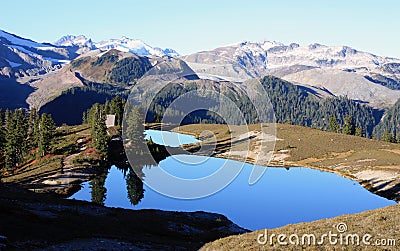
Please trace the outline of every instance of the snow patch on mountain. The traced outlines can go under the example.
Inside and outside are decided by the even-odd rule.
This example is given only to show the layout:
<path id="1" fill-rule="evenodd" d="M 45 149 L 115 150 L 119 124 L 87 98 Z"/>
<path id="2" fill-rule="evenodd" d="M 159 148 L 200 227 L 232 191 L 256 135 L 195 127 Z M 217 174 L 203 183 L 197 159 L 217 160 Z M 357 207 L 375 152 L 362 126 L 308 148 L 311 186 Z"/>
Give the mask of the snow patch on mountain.
<path id="1" fill-rule="evenodd" d="M 163 50 L 163 49 L 156 47 L 149 46 L 149 45 L 138 39 L 131 39 L 124 36 L 118 39 L 112 39 L 104 41 L 98 42 L 92 42 L 92 40 L 82 35 L 78 36 L 71 35 L 67 35 L 57 40 L 54 44 L 58 46 L 75 46 L 88 48 L 92 50 L 97 49 L 105 50 L 116 49 L 120 51 L 126 52 L 130 52 L 142 56 L 158 56 L 160 57 L 165 55 L 173 57 L 178 57 L 179 55 L 175 50 L 168 48 Z"/>
<path id="2" fill-rule="evenodd" d="M 0 30 L 0 37 L 4 38 L 9 41 L 10 44 L 16 45 L 24 47 L 30 47 L 34 48 L 43 47 L 51 47 L 51 46 L 35 42 L 31 40 L 22 38 L 12 34 Z"/>
<path id="3" fill-rule="evenodd" d="M 95 47 L 99 49 L 115 49 L 126 52 L 131 52 L 143 56 L 159 56 L 159 57 L 167 55 L 170 56 L 178 56 L 178 54 L 175 50 L 169 49 L 162 50 L 161 48 L 156 47 L 152 47 L 145 43 L 141 40 L 137 39 L 131 39 L 126 37 L 122 37 L 118 39 L 112 39 L 95 43 Z"/>
<path id="4" fill-rule="evenodd" d="M 23 64 L 16 63 L 9 60 L 5 59 L 7 61 L 11 68 L 18 67 L 22 65 Z"/>

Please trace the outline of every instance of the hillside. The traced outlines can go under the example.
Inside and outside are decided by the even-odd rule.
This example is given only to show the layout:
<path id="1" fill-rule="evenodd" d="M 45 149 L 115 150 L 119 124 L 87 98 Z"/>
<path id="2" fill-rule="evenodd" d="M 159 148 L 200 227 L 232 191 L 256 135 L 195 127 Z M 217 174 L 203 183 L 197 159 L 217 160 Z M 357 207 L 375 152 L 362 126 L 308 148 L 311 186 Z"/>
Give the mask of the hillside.
<path id="1" fill-rule="evenodd" d="M 305 87 L 321 96 L 346 96 L 350 99 L 367 104 L 373 108 L 386 109 L 392 106 L 400 97 L 400 60 L 394 58 L 377 56 L 370 53 L 361 51 L 345 46 L 329 46 L 318 44 L 304 46 L 294 43 L 287 45 L 277 42 L 265 41 L 260 43 L 250 42 L 244 42 L 219 48 L 209 51 L 200 52 L 180 57 L 200 76 L 205 75 L 211 75 L 220 80 L 232 80 L 229 76 L 238 79 L 246 79 L 250 77 L 256 77 L 260 78 L 266 75 L 272 75 Z M 130 53 L 143 57 L 155 58 L 160 57 L 176 57 L 180 55 L 173 49 L 162 49 L 150 46 L 139 39 L 132 39 L 124 37 L 96 42 L 82 35 L 78 36 L 68 35 L 61 38 L 52 44 L 40 43 L 1 31 L 0 36 L 0 74 L 9 78 L 16 78 L 19 83 L 26 84 L 37 80 L 32 76 L 41 76 L 46 73 L 68 66 L 70 61 L 78 57 L 83 61 L 83 57 L 105 53 L 111 50 L 117 50 L 123 53 Z M 105 76 L 104 80 L 129 82 L 129 76 L 118 76 L 119 72 L 114 72 L 115 77 Z M 97 80 L 94 67 L 91 71 L 87 66 L 86 71 Z"/>
<path id="2" fill-rule="evenodd" d="M 226 237 L 204 245 L 200 250 L 208 251 L 215 250 L 398 250 L 398 232 L 400 231 L 398 223 L 400 219 L 400 205 L 396 205 L 351 215 L 345 215 L 333 218 L 320 220 L 308 223 L 293 224 L 278 228 L 265 230 L 260 230 L 248 233 Z M 322 235 L 332 233 L 331 239 L 325 238 L 322 244 L 308 245 L 308 235 L 313 234 L 316 238 L 316 243 L 321 241 Z M 285 235 L 285 240 L 280 240 L 289 244 L 279 246 L 277 239 L 277 235 Z M 293 235 L 292 242 L 296 243 L 296 236 L 299 236 L 299 245 L 289 243 L 289 236 Z M 362 238 L 367 234 L 372 237 L 365 242 L 370 244 L 368 245 L 362 242 Z M 351 234 L 357 235 L 360 239 L 357 245 L 357 239 L 352 242 Z M 343 242 L 338 241 L 341 234 L 343 237 Z M 302 245 L 302 237 L 306 236 Z M 344 226 L 343 230 L 337 226 Z M 258 238 L 262 244 L 257 243 Z M 271 245 L 270 239 L 273 236 Z M 311 238 L 310 242 L 313 243 Z"/>
<path id="3" fill-rule="evenodd" d="M 117 95 L 124 97 L 128 95 L 130 86 L 148 70 L 152 67 L 153 61 L 157 59 L 138 56 L 129 52 L 122 52 L 115 50 L 111 50 L 105 52 L 95 51 L 85 54 L 72 61 L 71 64 L 65 65 L 59 70 L 42 76 L 36 80 L 32 81 L 29 85 L 35 88 L 29 95 L 26 100 L 30 107 L 40 108 L 40 111 L 52 114 L 57 124 L 65 123 L 70 125 L 82 123 L 82 113 L 89 108 L 95 103 L 104 103 L 107 99 L 110 100 Z"/>
<path id="4" fill-rule="evenodd" d="M 75 36 L 69 35 L 61 38 L 53 44 L 47 43 L 40 43 L 0 30 L 0 108 L 4 109 L 27 108 L 40 108 L 58 97 L 65 92 L 75 87 L 85 87 L 87 82 L 127 86 L 133 82 L 163 57 L 178 56 L 177 52 L 172 49 L 162 49 L 150 46 L 142 41 L 137 39 L 122 38 L 99 42 L 94 42 L 90 39 L 83 36 Z M 74 105 L 79 104 L 79 100 L 75 100 Z M 120 89 L 112 92 L 120 92 Z M 105 99 L 99 99 L 93 98 L 100 101 Z M 89 108 L 84 105 L 84 109 Z"/>
<path id="5" fill-rule="evenodd" d="M 100 42 L 94 42 L 90 39 L 82 35 L 78 36 L 68 35 L 61 38 L 52 44 L 48 43 L 40 43 L 0 30 L 0 76 L 5 76 L 9 78 L 18 78 L 28 76 L 35 76 L 42 75 L 60 68 L 77 57 L 90 51 L 96 50 L 107 51 L 112 49 L 116 49 L 120 51 L 133 53 L 142 56 L 156 56 L 154 57 L 170 56 L 175 57 L 179 55 L 175 50 L 169 48 L 163 49 L 151 46 L 138 39 L 131 39 L 124 37 L 117 39 L 112 39 Z"/>
<path id="6" fill-rule="evenodd" d="M 116 84 L 117 85 L 128 85 L 145 74 L 152 66 L 151 59 L 128 52 L 122 52 L 115 49 L 112 49 L 108 51 L 98 51 L 97 56 L 93 52 L 86 56 L 85 54 L 71 62 L 70 70 L 79 73 L 80 77 L 91 82 Z"/>
<path id="7" fill-rule="evenodd" d="M 362 129 L 364 136 L 371 137 L 374 126 L 379 122 L 381 113 L 367 106 L 343 97 L 322 98 L 306 89 L 300 87 L 278 78 L 270 76 L 260 79 L 260 83 L 268 97 L 257 97 L 259 91 L 254 89 L 251 83 L 244 83 L 236 84 L 228 81 L 200 80 L 187 80 L 181 79 L 172 82 L 158 92 L 155 86 L 146 86 L 146 90 L 137 89 L 143 107 L 149 106 L 147 122 L 152 122 L 156 119 L 163 119 L 174 124 L 209 123 L 217 123 L 240 124 L 242 117 L 248 123 L 257 123 L 260 119 L 264 122 L 275 122 L 267 117 L 268 111 L 273 109 L 276 122 L 311 127 L 328 130 L 331 115 L 335 116 L 338 124 L 343 126 L 346 116 L 351 116 L 355 127 Z M 264 100 L 262 115 L 255 106 L 257 99 Z M 179 107 L 175 103 L 183 103 Z M 226 99 L 230 102 L 227 106 Z M 164 114 L 167 110 L 169 114 Z M 250 97 L 256 97 L 251 100 Z"/>

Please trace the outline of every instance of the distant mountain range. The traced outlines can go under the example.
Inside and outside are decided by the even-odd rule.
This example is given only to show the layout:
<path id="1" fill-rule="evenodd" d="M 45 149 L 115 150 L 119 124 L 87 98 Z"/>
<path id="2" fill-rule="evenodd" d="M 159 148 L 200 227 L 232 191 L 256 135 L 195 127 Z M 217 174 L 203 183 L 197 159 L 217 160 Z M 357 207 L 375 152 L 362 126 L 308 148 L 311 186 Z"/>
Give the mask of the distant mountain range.
<path id="1" fill-rule="evenodd" d="M 266 75 L 273 75 L 288 81 L 305 87 L 321 96 L 346 96 L 351 99 L 364 103 L 376 108 L 384 108 L 392 106 L 400 97 L 400 59 L 377 56 L 370 53 L 359 51 L 346 46 L 326 46 L 318 44 L 303 46 L 293 43 L 287 46 L 281 43 L 268 41 L 259 43 L 245 42 L 218 48 L 213 50 L 200 52 L 181 57 L 200 76 L 205 72 L 217 79 L 229 79 L 229 76 L 249 77 L 262 77 Z"/>
<path id="2" fill-rule="evenodd" d="M 400 97 L 400 59 L 378 56 L 345 46 L 328 46 L 317 44 L 304 46 L 294 43 L 287 45 L 277 42 L 266 41 L 258 43 L 250 42 L 243 42 L 193 54 L 181 56 L 173 49 L 153 47 L 138 39 L 122 38 L 96 42 L 82 35 L 78 36 L 67 35 L 52 43 L 40 43 L 11 34 L 0 30 L 0 92 L 0 104 L 3 108 L 12 103 L 11 107 L 40 107 L 52 100 L 64 91 L 77 86 L 85 85 L 85 81 L 99 83 L 118 84 L 119 79 L 124 79 L 123 84 L 133 80 L 127 74 L 131 74 L 121 65 L 131 63 L 136 65 L 144 63 L 144 67 L 153 66 L 167 57 L 178 57 L 186 62 L 198 76 L 218 80 L 233 80 L 272 75 L 301 86 L 310 93 L 320 97 L 345 96 L 357 102 L 366 104 L 374 108 L 389 109 Z M 113 50 L 118 61 L 103 64 L 96 64 L 96 59 Z M 15 99 L 5 92 L 18 94 L 22 86 L 24 95 Z M 120 62 L 123 58 L 137 57 L 141 59 Z M 82 62 L 85 57 L 90 64 Z M 125 74 L 124 76 L 115 76 L 119 74 Z"/>

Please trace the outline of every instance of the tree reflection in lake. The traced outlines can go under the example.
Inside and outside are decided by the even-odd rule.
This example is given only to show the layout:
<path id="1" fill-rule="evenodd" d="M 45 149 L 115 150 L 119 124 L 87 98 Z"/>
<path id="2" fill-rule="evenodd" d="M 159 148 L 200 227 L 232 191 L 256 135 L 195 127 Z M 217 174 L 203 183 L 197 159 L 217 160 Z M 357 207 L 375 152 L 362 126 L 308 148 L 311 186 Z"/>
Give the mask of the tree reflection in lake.
<path id="1" fill-rule="evenodd" d="M 137 205 L 142 200 L 144 196 L 144 192 L 143 183 L 141 179 L 132 171 L 131 171 L 127 174 L 126 179 L 126 181 L 128 198 L 130 201 L 132 205 Z"/>
<path id="2" fill-rule="evenodd" d="M 146 141 L 145 134 L 144 120 L 140 108 L 132 106 L 131 109 L 126 109 L 124 124 L 123 126 L 124 134 L 130 136 L 122 140 L 114 139 L 109 142 L 109 165 L 98 169 L 99 171 L 89 183 L 91 197 L 91 201 L 102 206 L 106 203 L 107 195 L 106 180 L 112 166 L 114 166 L 123 173 L 123 178 L 126 184 L 127 197 L 132 205 L 138 205 L 144 197 L 145 191 L 143 181 L 144 177 L 143 168 L 149 169 L 158 165 L 159 162 L 167 158 L 170 154 L 165 146 L 154 143 L 151 139 Z M 110 189 L 110 197 L 113 192 Z"/>
<path id="3" fill-rule="evenodd" d="M 97 175 L 89 182 L 91 189 L 91 197 L 92 202 L 93 202 L 100 205 L 104 205 L 104 200 L 105 202 L 107 190 L 105 186 L 105 182 L 108 174 L 108 169 L 110 168 L 105 168 L 102 172 Z"/>
<path id="4" fill-rule="evenodd" d="M 157 166 L 158 162 L 165 158 L 169 155 L 163 146 L 155 144 L 151 140 L 147 141 L 145 139 L 144 115 L 139 106 L 134 106 L 128 101 L 126 105 L 124 117 L 123 132 L 124 139 L 123 140 L 123 147 L 126 155 L 124 161 L 124 166 L 130 168 L 125 177 L 128 197 L 132 205 L 137 205 L 144 196 L 143 180 L 144 176 L 142 169 L 145 167 Z M 128 162 L 128 157 L 130 161 L 130 165 Z"/>

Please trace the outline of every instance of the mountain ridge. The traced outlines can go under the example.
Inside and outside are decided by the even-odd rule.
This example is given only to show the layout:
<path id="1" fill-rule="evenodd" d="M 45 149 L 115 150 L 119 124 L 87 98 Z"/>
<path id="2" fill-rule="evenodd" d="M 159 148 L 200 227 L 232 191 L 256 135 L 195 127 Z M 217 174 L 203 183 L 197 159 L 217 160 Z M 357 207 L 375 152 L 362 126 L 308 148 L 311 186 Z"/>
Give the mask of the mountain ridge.
<path id="1" fill-rule="evenodd" d="M 393 105 L 400 97 L 400 59 L 378 56 L 367 52 L 359 51 L 347 46 L 328 46 L 315 43 L 305 46 L 294 43 L 287 45 L 277 42 L 265 41 L 260 43 L 254 42 L 243 42 L 217 48 L 210 51 L 204 51 L 186 55 L 181 57 L 196 73 L 201 74 L 205 72 L 214 76 L 218 79 L 229 79 L 230 75 L 244 77 L 262 77 L 266 75 L 272 75 L 313 90 L 323 96 L 346 96 L 354 100 L 360 100 L 375 108 L 385 109 Z M 314 74 L 318 69 L 321 74 Z"/>

